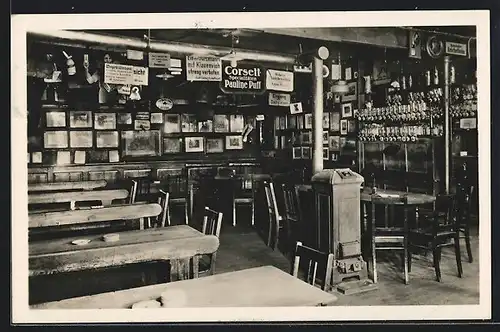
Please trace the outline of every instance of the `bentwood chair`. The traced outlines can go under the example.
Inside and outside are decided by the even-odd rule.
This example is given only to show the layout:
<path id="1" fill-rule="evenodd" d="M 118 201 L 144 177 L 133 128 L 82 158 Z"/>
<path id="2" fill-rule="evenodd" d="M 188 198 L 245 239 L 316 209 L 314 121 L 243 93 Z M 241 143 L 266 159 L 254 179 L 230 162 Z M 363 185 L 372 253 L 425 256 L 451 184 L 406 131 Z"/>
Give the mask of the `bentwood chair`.
<path id="1" fill-rule="evenodd" d="M 167 221 L 169 222 L 169 220 L 167 217 L 168 212 L 169 196 L 170 196 L 168 192 L 164 191 L 163 189 L 159 189 L 158 191 L 158 195 L 157 202 L 162 208 L 162 210 L 161 214 L 157 216 L 155 221 L 156 227 L 163 227 L 167 226 Z M 168 226 L 171 226 L 170 225 L 168 222 Z"/>
<path id="2" fill-rule="evenodd" d="M 305 281 L 315 287 L 317 279 L 321 280 L 319 286 L 320 286 L 323 291 L 328 291 L 331 286 L 332 275 L 333 271 L 333 260 L 334 256 L 332 252 L 328 254 L 303 245 L 301 242 L 296 242 L 295 255 L 292 271 L 292 275 L 299 278 L 299 271 L 305 271 Z"/>
<path id="3" fill-rule="evenodd" d="M 433 252 L 433 262 L 437 281 L 441 282 L 441 271 L 440 266 L 442 247 L 454 246 L 456 260 L 458 272 L 458 276 L 462 278 L 462 269 L 460 247 L 459 239 L 460 235 L 459 221 L 457 219 L 455 213 L 455 195 L 438 195 L 436 199 L 434 211 L 432 215 L 421 218 L 419 223 L 420 227 L 410 230 L 409 237 L 409 269 L 411 272 L 411 261 L 412 257 L 411 250 L 417 248 Z"/>
<path id="4" fill-rule="evenodd" d="M 371 198 L 371 222 L 369 226 L 371 234 L 371 271 L 372 277 L 374 284 L 378 281 L 376 252 L 382 250 L 387 250 L 402 251 L 403 255 L 404 283 L 409 285 L 409 269 L 408 264 L 409 260 L 408 251 L 408 243 L 409 233 L 407 207 L 408 205 L 408 200 L 407 196 L 387 197 L 373 194 Z M 376 206 L 379 205 L 388 206 L 399 205 L 403 207 L 403 219 L 401 223 L 396 223 L 382 227 L 378 226 L 376 222 Z"/>
<path id="5" fill-rule="evenodd" d="M 255 206 L 254 199 L 253 180 L 252 175 L 246 175 L 242 176 L 235 176 L 233 179 L 233 185 L 234 183 L 233 192 L 232 206 L 233 212 L 233 220 L 232 222 L 233 226 L 236 226 L 237 218 L 237 205 L 242 204 L 249 204 L 251 208 L 251 224 L 253 227 L 254 223 Z"/>
<path id="6" fill-rule="evenodd" d="M 474 193 L 474 186 L 469 186 L 459 191 L 456 198 L 457 200 L 457 204 L 456 211 L 457 225 L 459 232 L 464 234 L 469 263 L 473 263 L 473 258 L 470 239 L 470 229 L 472 210 L 472 197 Z"/>
<path id="7" fill-rule="evenodd" d="M 189 218 L 189 210 L 188 197 L 189 197 L 187 181 L 185 177 L 181 174 L 177 175 L 169 175 L 166 179 L 161 182 L 161 185 L 165 191 L 169 192 L 169 201 L 166 218 L 167 218 L 167 224 L 170 225 L 171 223 L 171 205 L 184 205 L 184 220 L 185 224 L 188 224 Z"/>
<path id="8" fill-rule="evenodd" d="M 206 235 L 213 235 L 219 238 L 222 223 L 223 213 L 219 212 L 213 210 L 208 207 L 205 207 L 202 228 L 202 233 Z M 209 255 L 202 255 L 199 260 L 199 274 L 207 273 L 211 275 L 215 273 L 216 252 Z"/>
<path id="9" fill-rule="evenodd" d="M 268 216 L 268 221 L 267 246 L 272 247 L 274 251 L 277 249 L 279 240 L 280 230 L 282 227 L 282 219 L 279 213 L 277 203 L 276 196 L 273 183 L 269 181 L 265 181 L 264 184 L 265 194 L 267 206 Z"/>

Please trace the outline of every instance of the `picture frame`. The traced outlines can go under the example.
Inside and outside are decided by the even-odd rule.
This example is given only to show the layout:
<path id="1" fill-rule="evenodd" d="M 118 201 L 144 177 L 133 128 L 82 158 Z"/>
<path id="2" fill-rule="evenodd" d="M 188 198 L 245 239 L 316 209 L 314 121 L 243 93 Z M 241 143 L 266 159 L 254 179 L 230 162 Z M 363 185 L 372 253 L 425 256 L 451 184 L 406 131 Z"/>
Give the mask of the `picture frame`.
<path id="1" fill-rule="evenodd" d="M 162 151 L 161 148 L 160 130 L 139 131 L 133 130 L 129 130 L 121 132 L 122 150 L 122 157 L 131 157 L 154 156 L 160 156 Z"/>
<path id="2" fill-rule="evenodd" d="M 342 101 L 355 101 L 357 98 L 357 82 L 351 82 L 347 84 L 349 90 L 348 91 L 345 95 L 342 96 Z"/>
<path id="3" fill-rule="evenodd" d="M 295 159 L 302 159 L 302 148 L 300 147 L 293 147 L 292 152 L 292 158 Z"/>
<path id="4" fill-rule="evenodd" d="M 323 129 L 329 129 L 330 127 L 330 114 L 328 112 L 324 112 L 323 115 Z"/>
<path id="5" fill-rule="evenodd" d="M 325 145 L 329 144 L 329 132 L 327 131 L 323 131 L 323 145 L 324 145 L 327 144 Z"/>
<path id="6" fill-rule="evenodd" d="M 328 147 L 324 147 L 323 150 L 323 160 L 329 160 L 329 149 Z"/>
<path id="7" fill-rule="evenodd" d="M 85 164 L 86 160 L 86 151 L 82 150 L 78 150 L 74 152 L 74 164 Z"/>
<path id="8" fill-rule="evenodd" d="M 150 122 L 156 124 L 162 124 L 163 122 L 163 113 L 155 112 L 150 114 Z"/>
<path id="9" fill-rule="evenodd" d="M 204 152 L 204 137 L 185 137 L 185 152 Z"/>
<path id="10" fill-rule="evenodd" d="M 198 121 L 198 132 L 213 132 L 213 120 L 207 120 L 205 121 Z"/>
<path id="11" fill-rule="evenodd" d="M 94 128 L 97 130 L 103 130 L 116 129 L 116 113 L 106 113 L 100 112 L 98 113 L 94 113 Z"/>
<path id="12" fill-rule="evenodd" d="M 297 125 L 297 117 L 294 115 L 288 115 L 287 117 L 288 127 L 291 129 L 296 129 Z"/>
<path id="13" fill-rule="evenodd" d="M 301 113 L 300 115 L 296 115 L 297 123 L 297 129 L 301 130 L 304 129 L 304 117 Z"/>
<path id="14" fill-rule="evenodd" d="M 44 134 L 44 148 L 48 149 L 55 148 L 68 148 L 68 132 L 66 131 L 45 131 Z"/>
<path id="15" fill-rule="evenodd" d="M 131 125 L 132 123 L 132 114 L 127 112 L 128 113 L 118 113 L 117 116 L 117 124 L 122 125 Z"/>
<path id="16" fill-rule="evenodd" d="M 42 153 L 43 152 L 37 151 L 32 153 L 31 162 L 34 163 L 42 163 L 43 158 Z"/>
<path id="17" fill-rule="evenodd" d="M 356 121 L 353 119 L 349 119 L 348 121 L 347 132 L 350 133 L 355 133 L 356 131 Z"/>
<path id="18" fill-rule="evenodd" d="M 329 137 L 329 147 L 330 151 L 340 151 L 340 136 L 332 135 L 330 136 Z"/>
<path id="19" fill-rule="evenodd" d="M 301 147 L 302 151 L 302 159 L 311 159 L 311 148 L 309 147 Z"/>
<path id="20" fill-rule="evenodd" d="M 46 112 L 46 127 L 50 128 L 59 127 L 66 127 L 66 112 L 62 111 L 50 111 Z"/>
<path id="21" fill-rule="evenodd" d="M 339 132 L 340 130 L 340 113 L 338 112 L 334 112 L 330 113 L 330 130 L 334 132 Z"/>
<path id="22" fill-rule="evenodd" d="M 243 139 L 241 135 L 228 135 L 230 136 L 226 136 L 225 142 L 226 150 L 239 150 L 243 149 Z"/>
<path id="23" fill-rule="evenodd" d="M 181 131 L 180 126 L 180 115 L 178 114 L 165 114 L 164 119 L 164 133 L 178 133 Z"/>
<path id="24" fill-rule="evenodd" d="M 221 138 L 207 138 L 206 141 L 206 152 L 209 153 L 220 153 L 224 152 L 224 140 Z"/>
<path id="25" fill-rule="evenodd" d="M 181 114 L 181 132 L 186 133 L 190 133 L 197 132 L 198 130 L 198 126 L 197 122 L 196 115 L 192 114 Z"/>
<path id="26" fill-rule="evenodd" d="M 279 129 L 281 130 L 285 130 L 287 127 L 287 119 L 286 115 L 284 115 L 279 117 Z"/>
<path id="27" fill-rule="evenodd" d="M 300 134 L 300 144 L 311 144 L 312 142 L 312 132 L 310 131 L 302 131 Z"/>
<path id="28" fill-rule="evenodd" d="M 353 111 L 352 104 L 350 103 L 344 103 L 346 104 L 342 104 L 342 118 L 348 118 L 353 116 Z"/>
<path id="29" fill-rule="evenodd" d="M 215 114 L 213 120 L 213 126 L 214 132 L 220 132 L 225 133 L 229 132 L 229 119 L 227 115 L 221 114 Z"/>
<path id="30" fill-rule="evenodd" d="M 118 150 L 110 150 L 108 154 L 108 158 L 109 162 L 119 162 L 119 154 Z"/>
<path id="31" fill-rule="evenodd" d="M 348 121 L 346 119 L 342 119 L 340 122 L 340 134 L 343 135 L 347 135 L 348 131 Z"/>
<path id="32" fill-rule="evenodd" d="M 93 146 L 93 131 L 89 130 L 81 131 L 70 131 L 69 136 L 69 144 L 71 148 L 92 148 Z"/>
<path id="33" fill-rule="evenodd" d="M 245 123 L 243 115 L 239 114 L 231 114 L 229 117 L 230 128 L 230 132 L 234 132 L 239 133 L 243 132 L 244 125 Z"/>
<path id="34" fill-rule="evenodd" d="M 56 158 L 56 164 L 59 165 L 67 165 L 71 164 L 71 155 L 70 151 L 57 151 Z"/>
<path id="35" fill-rule="evenodd" d="M 118 147 L 119 143 L 119 140 L 118 131 L 98 131 L 100 132 L 96 132 L 96 147 L 99 148 L 114 148 Z"/>
<path id="36" fill-rule="evenodd" d="M 307 113 L 305 114 L 304 115 L 304 129 L 312 129 L 312 122 L 313 120 L 312 113 Z"/>
<path id="37" fill-rule="evenodd" d="M 181 153 L 182 138 L 177 138 L 179 137 L 173 138 L 169 137 L 163 139 L 163 153 L 166 154 L 177 153 Z"/>
<path id="38" fill-rule="evenodd" d="M 70 128 L 92 128 L 92 112 L 90 111 L 70 111 L 69 114 L 69 124 Z"/>

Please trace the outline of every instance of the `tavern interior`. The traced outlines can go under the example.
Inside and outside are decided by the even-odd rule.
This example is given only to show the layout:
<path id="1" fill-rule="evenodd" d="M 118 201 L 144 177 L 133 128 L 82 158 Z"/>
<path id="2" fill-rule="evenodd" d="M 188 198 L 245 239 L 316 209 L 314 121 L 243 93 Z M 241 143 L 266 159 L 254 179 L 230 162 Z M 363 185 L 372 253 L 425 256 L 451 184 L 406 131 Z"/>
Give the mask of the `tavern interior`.
<path id="1" fill-rule="evenodd" d="M 270 29 L 135 30 L 29 32 L 28 37 L 28 121 L 29 299 L 31 307 L 65 308 L 91 302 L 96 307 L 107 306 L 192 306 L 233 306 L 340 305 L 479 304 L 478 163 L 475 27 L 431 27 Z M 134 302 L 106 302 L 100 293 L 135 294 Z M 229 282 L 221 286 L 222 275 L 232 276 L 234 271 L 242 271 L 234 286 L 249 291 L 231 292 Z M 273 265 L 279 274 L 252 290 L 252 282 L 265 282 L 265 269 L 247 270 Z M 271 293 L 252 303 L 246 296 L 259 287 Z M 180 288 L 187 294 L 184 302 L 161 295 Z M 156 296 L 141 296 L 142 288 L 158 284 Z M 210 287 L 227 291 L 208 300 Z"/>

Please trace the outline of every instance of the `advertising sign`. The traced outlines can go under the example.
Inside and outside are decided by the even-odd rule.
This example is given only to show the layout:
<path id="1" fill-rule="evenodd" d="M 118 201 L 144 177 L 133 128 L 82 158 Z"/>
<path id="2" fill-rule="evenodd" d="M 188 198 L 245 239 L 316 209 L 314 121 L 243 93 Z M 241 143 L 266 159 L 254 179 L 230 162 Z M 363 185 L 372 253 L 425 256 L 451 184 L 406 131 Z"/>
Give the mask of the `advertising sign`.
<path id="1" fill-rule="evenodd" d="M 206 56 L 186 56 L 186 79 L 189 81 L 221 81 L 222 73 L 222 68 L 221 59 L 216 57 Z"/>
<path id="2" fill-rule="evenodd" d="M 467 46 L 468 45 L 459 43 L 451 42 L 445 42 L 445 50 L 447 54 L 463 56 L 467 56 Z"/>
<path id="3" fill-rule="evenodd" d="M 296 102 L 298 103 L 293 103 L 289 105 L 291 114 L 295 114 L 302 113 L 303 111 L 302 107 L 302 103 L 300 102 Z"/>
<path id="4" fill-rule="evenodd" d="M 289 92 L 293 91 L 294 83 L 294 76 L 293 72 L 283 71 L 268 69 L 266 73 L 266 89 L 271 90 Z"/>
<path id="5" fill-rule="evenodd" d="M 236 67 L 232 67 L 229 62 L 224 62 L 223 65 L 222 81 L 220 83 L 221 90 L 226 93 L 237 94 L 262 94 L 265 90 L 265 74 L 263 68 L 257 65 L 251 64 L 238 63 Z"/>
<path id="6" fill-rule="evenodd" d="M 110 63 L 105 63 L 104 78 L 104 83 L 111 84 L 124 85 L 133 84 L 134 78 L 134 73 L 133 66 L 129 65 L 114 64 Z"/>
<path id="7" fill-rule="evenodd" d="M 269 105 L 272 106 L 281 106 L 288 107 L 290 104 L 291 99 L 290 94 L 281 93 L 269 92 Z"/>
<path id="8" fill-rule="evenodd" d="M 149 53 L 149 67 L 152 68 L 169 68 L 170 66 L 170 54 L 166 53 Z"/>
<path id="9" fill-rule="evenodd" d="M 147 86 L 148 84 L 148 71 L 149 71 L 147 67 L 142 67 L 134 66 L 133 69 L 133 85 L 140 85 Z"/>

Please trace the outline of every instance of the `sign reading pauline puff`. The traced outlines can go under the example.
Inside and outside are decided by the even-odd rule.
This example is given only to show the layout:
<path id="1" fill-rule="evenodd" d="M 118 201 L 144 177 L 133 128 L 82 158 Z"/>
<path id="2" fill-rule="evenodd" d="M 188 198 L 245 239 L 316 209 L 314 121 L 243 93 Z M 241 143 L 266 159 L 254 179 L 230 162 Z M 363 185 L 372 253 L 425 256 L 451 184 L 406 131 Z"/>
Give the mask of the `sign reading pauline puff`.
<path id="1" fill-rule="evenodd" d="M 221 90 L 226 93 L 239 94 L 262 94 L 265 90 L 265 72 L 262 67 L 252 64 L 246 64 L 239 62 L 233 67 L 230 62 L 223 62 L 222 69 L 222 80 L 220 83 Z"/>

